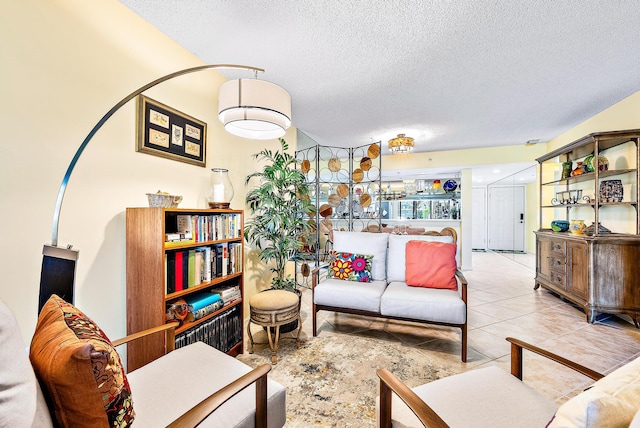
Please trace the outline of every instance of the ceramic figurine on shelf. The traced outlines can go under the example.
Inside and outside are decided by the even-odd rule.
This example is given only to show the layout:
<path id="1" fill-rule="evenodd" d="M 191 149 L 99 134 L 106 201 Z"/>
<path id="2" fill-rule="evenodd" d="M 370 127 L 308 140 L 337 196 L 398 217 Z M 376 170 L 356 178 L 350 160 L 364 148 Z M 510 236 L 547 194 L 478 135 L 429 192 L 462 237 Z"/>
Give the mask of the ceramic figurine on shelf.
<path id="1" fill-rule="evenodd" d="M 583 162 L 577 162 L 577 167 L 571 172 L 571 176 L 574 176 L 581 175 L 585 172 L 583 166 Z"/>

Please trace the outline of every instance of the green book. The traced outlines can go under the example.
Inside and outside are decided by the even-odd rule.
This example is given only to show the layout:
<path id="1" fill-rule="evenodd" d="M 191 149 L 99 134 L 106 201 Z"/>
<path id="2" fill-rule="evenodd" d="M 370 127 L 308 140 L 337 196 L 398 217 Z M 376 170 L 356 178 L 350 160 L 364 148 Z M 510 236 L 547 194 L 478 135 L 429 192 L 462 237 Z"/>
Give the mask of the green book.
<path id="1" fill-rule="evenodd" d="M 188 287 L 190 288 L 196 285 L 196 249 L 192 249 L 188 251 Z"/>

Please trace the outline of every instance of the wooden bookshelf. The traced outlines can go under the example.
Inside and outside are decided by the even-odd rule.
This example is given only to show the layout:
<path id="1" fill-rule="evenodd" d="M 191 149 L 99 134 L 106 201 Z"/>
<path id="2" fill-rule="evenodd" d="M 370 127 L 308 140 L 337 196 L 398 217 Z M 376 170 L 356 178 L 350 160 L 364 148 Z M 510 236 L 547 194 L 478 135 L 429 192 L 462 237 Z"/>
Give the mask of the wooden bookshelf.
<path id="1" fill-rule="evenodd" d="M 193 322 L 185 322 L 176 329 L 176 346 L 179 346 L 179 337 L 225 314 L 233 313 L 237 319 L 239 313 L 240 322 L 235 321 L 235 335 L 240 339 L 223 350 L 233 356 L 243 352 L 243 303 L 244 292 L 243 281 L 244 256 L 243 235 L 244 221 L 243 210 L 180 209 L 167 208 L 127 208 L 126 215 L 127 328 L 127 335 L 165 323 L 167 306 L 179 299 L 188 299 L 198 293 L 208 293 L 214 288 L 227 285 L 239 286 L 241 298 Z M 223 276 L 212 277 L 206 281 L 198 280 L 195 285 L 183 284 L 183 289 L 175 291 L 168 287 L 167 270 L 167 254 L 171 252 L 184 251 L 204 247 L 213 247 L 219 244 L 239 244 L 239 254 L 240 260 L 234 259 L 236 271 Z M 140 367 L 164 354 L 164 336 L 150 337 L 127 344 L 127 367 L 129 371 Z M 192 240 L 183 242 L 165 242 L 166 234 L 175 232 L 177 215 L 187 215 L 204 221 L 214 219 L 219 222 L 234 222 L 215 232 L 210 224 L 200 227 L 201 232 L 194 235 Z"/>

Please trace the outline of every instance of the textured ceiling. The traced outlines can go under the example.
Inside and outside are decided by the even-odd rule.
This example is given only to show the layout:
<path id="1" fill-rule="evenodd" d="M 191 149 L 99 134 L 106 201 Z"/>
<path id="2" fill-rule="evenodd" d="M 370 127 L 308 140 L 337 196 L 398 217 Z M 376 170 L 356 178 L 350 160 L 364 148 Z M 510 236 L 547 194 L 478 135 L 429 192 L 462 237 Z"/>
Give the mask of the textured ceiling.
<path id="1" fill-rule="evenodd" d="M 124 4 L 205 62 L 246 64 L 267 69 L 259 78 L 281 85 L 293 95 L 293 124 L 322 145 L 356 146 L 379 140 L 385 142 L 399 132 L 415 137 L 416 151 L 426 151 L 523 144 L 530 139 L 549 140 L 640 89 L 640 5 L 637 0 L 518 0 L 398 0 L 376 1 L 334 0 L 314 1 L 292 0 L 119 0 Z M 233 79 L 242 76 L 222 72 Z"/>

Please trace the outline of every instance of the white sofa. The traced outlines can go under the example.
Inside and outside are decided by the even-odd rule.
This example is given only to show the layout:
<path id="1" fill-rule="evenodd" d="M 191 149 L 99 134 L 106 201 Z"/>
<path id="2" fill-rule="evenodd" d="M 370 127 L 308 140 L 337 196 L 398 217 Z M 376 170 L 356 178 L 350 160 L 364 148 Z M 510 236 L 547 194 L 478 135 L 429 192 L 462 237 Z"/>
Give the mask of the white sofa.
<path id="1" fill-rule="evenodd" d="M 405 281 L 405 252 L 407 243 L 414 240 L 450 243 L 455 242 L 454 236 L 416 235 L 396 235 L 383 233 L 334 231 L 333 251 L 373 255 L 371 273 L 372 281 L 365 283 L 330 278 L 320 269 L 314 269 L 312 283 L 313 305 L 312 309 L 313 335 L 317 335 L 317 312 L 322 310 L 347 313 L 432 324 L 444 325 L 461 328 L 461 359 L 465 363 L 467 354 L 467 282 L 460 271 L 456 271 L 457 290 L 417 287 L 409 286 Z"/>
<path id="2" fill-rule="evenodd" d="M 286 420 L 285 387 L 266 377 L 271 366 L 265 365 L 253 370 L 243 363 L 209 346 L 199 342 L 170 352 L 158 359 L 126 375 L 135 416 L 133 422 L 134 427 L 195 426 L 202 420 L 201 427 L 282 427 Z M 102 406 L 100 384 L 111 382 L 101 376 L 99 382 L 90 369 L 101 362 L 99 355 L 114 355 L 114 351 L 104 351 L 108 347 L 96 340 L 76 339 L 66 335 L 58 344 L 48 328 L 40 330 L 42 313 L 31 345 L 32 362 L 26 352 L 18 325 L 9 308 L 0 299 L 0 410 L 0 427 L 107 426 L 104 408 L 101 415 L 87 409 L 88 402 Z M 48 351 L 38 347 L 43 343 L 54 348 L 55 357 L 48 356 L 42 363 L 33 363 L 33 353 Z M 174 325 L 165 325 L 149 330 L 156 334 L 169 333 L 167 341 L 172 338 Z M 66 366 L 64 374 L 55 378 L 43 378 L 42 374 L 50 374 L 53 366 Z M 113 342 L 113 347 L 144 336 L 144 332 Z M 105 370 L 122 381 L 122 369 Z M 81 393 L 76 391 L 91 389 L 91 381 L 96 393 Z M 121 361 L 108 359 L 110 366 L 119 366 Z M 64 383 L 51 389 L 51 382 Z M 90 384 L 84 389 L 78 385 L 84 382 Z M 118 391 L 111 389 L 108 394 L 117 395 Z M 70 390 L 77 395 L 70 398 Z"/>

